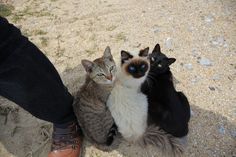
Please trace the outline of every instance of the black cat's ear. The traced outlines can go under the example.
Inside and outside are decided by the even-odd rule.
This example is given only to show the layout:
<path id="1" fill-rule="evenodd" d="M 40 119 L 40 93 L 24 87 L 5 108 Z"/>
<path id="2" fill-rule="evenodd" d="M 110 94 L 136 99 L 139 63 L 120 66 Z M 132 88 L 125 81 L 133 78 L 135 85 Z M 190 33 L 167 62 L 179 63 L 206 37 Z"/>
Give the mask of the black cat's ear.
<path id="1" fill-rule="evenodd" d="M 128 52 L 123 50 L 121 52 L 121 60 L 122 64 L 126 61 L 134 57 Z"/>
<path id="2" fill-rule="evenodd" d="M 85 69 L 87 71 L 85 72 L 91 73 L 92 71 L 92 69 L 94 65 L 94 63 L 88 60 L 85 59 L 81 61 L 81 63 Z"/>
<path id="3" fill-rule="evenodd" d="M 140 50 L 139 55 L 141 57 L 147 57 L 148 56 L 149 48 L 148 46 L 147 48 Z"/>
<path id="4" fill-rule="evenodd" d="M 168 65 L 174 64 L 173 63 L 177 60 L 174 58 L 168 58 Z"/>
<path id="5" fill-rule="evenodd" d="M 161 51 L 160 45 L 157 43 L 152 52 L 153 53 L 160 53 Z"/>
<path id="6" fill-rule="evenodd" d="M 112 59 L 112 56 L 111 51 L 109 46 L 107 46 L 104 52 L 103 57 L 106 58 Z"/>

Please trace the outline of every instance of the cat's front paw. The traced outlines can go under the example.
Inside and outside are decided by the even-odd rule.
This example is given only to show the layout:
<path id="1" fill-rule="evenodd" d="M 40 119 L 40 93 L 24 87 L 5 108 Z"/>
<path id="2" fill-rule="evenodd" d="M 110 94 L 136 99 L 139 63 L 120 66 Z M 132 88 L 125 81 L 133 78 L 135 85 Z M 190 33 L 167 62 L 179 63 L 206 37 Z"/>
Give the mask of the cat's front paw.
<path id="1" fill-rule="evenodd" d="M 114 139 L 114 136 L 116 136 L 118 132 L 117 127 L 114 123 L 113 125 L 110 129 L 108 135 L 106 143 L 108 147 L 109 146 L 112 144 L 112 143 Z"/>
<path id="2" fill-rule="evenodd" d="M 116 125 L 117 124 L 113 124 L 113 125 L 110 129 L 109 134 L 117 135 L 118 131 L 118 129 Z"/>

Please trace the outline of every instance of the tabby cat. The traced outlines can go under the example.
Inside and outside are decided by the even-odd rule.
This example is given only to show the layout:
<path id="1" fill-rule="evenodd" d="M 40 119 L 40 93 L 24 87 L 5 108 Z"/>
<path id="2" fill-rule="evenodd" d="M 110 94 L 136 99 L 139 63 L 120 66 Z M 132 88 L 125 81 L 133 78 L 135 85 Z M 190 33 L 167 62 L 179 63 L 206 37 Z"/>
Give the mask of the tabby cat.
<path id="1" fill-rule="evenodd" d="M 141 89 L 143 93 L 145 93 L 148 97 L 148 105 L 149 103 L 148 112 L 151 125 L 152 124 L 157 124 L 162 129 L 168 133 L 176 137 L 182 137 L 188 134 L 188 124 L 190 117 L 190 106 L 188 101 L 185 95 L 181 92 L 176 91 L 173 83 L 172 74 L 169 67 L 171 64 L 175 62 L 175 58 L 169 58 L 161 52 L 159 43 L 157 44 L 153 51 L 150 55 L 151 65 L 150 71 L 146 80 L 143 84 Z"/>
<path id="2" fill-rule="evenodd" d="M 82 64 L 85 69 L 87 73 L 85 82 L 77 93 L 73 105 L 75 114 L 76 114 L 78 121 L 85 136 L 90 142 L 100 149 L 108 151 L 111 148 L 108 146 L 118 146 L 119 140 L 114 140 L 117 132 L 117 128 L 111 115 L 111 114 L 106 105 L 107 100 L 113 87 L 116 71 L 116 66 L 110 51 L 110 47 L 107 47 L 104 52 L 103 56 L 94 60 L 93 62 L 88 60 L 82 60 Z"/>

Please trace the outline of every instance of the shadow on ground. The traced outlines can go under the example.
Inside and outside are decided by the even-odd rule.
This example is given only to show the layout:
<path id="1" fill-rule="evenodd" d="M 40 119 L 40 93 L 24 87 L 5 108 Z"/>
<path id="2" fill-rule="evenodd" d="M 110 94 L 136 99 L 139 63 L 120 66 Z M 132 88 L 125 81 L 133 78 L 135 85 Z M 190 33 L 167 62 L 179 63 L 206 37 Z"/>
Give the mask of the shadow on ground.
<path id="1" fill-rule="evenodd" d="M 50 148 L 51 132 L 52 131 L 51 124 L 37 119 L 13 103 L 3 98 L 0 98 L 0 157 L 9 157 L 13 156 L 20 157 L 27 157 L 31 156 L 36 157 L 45 157 Z M 190 124 L 190 132 L 188 138 L 189 144 L 186 152 L 186 156 L 191 157 L 199 157 L 216 156 L 215 154 L 222 156 L 232 157 L 236 156 L 236 126 L 228 121 L 227 118 L 219 114 L 209 111 L 201 109 L 198 105 L 192 104 L 191 106 L 193 113 Z M 83 82 L 85 73 L 81 65 L 80 65 L 72 69 L 66 69 L 61 75 L 64 82 L 71 93 L 74 93 Z M 120 155 L 133 157 L 136 156 L 140 157 L 145 156 L 157 156 L 153 151 L 148 154 L 147 151 L 140 148 L 134 148 L 134 146 L 122 143 L 118 149 L 110 152 L 111 156 L 117 156 L 117 151 Z M 94 156 L 95 157 L 101 156 L 101 151 L 94 149 L 90 143 L 86 142 L 84 144 L 84 149 L 82 155 L 84 157 Z M 204 145 L 204 141 L 211 139 L 208 145 Z M 206 151 L 206 154 L 201 153 Z"/>

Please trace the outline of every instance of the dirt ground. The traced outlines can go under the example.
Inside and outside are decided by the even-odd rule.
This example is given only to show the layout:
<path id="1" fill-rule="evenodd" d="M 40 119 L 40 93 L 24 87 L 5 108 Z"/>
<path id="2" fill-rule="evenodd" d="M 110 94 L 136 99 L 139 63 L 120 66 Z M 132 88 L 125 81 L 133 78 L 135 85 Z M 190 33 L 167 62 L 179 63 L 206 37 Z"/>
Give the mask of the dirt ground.
<path id="1" fill-rule="evenodd" d="M 188 145 L 185 156 L 190 157 L 236 157 L 236 151 L 236 0 L 230 0 L 168 0 L 164 1 L 160 0 L 42 0 L 0 0 L 2 4 L 7 2 L 10 9 L 5 16 L 14 24 L 21 29 L 23 33 L 45 53 L 57 69 L 71 92 L 75 92 L 83 81 L 84 71 L 80 64 L 81 59 L 93 59 L 102 54 L 106 46 L 109 45 L 116 59 L 119 55 L 121 50 L 137 50 L 148 46 L 152 49 L 156 43 L 160 43 L 163 51 L 169 56 L 177 58 L 177 62 L 172 65 L 172 70 L 178 81 L 177 89 L 182 91 L 188 96 L 192 110 L 192 117 L 190 123 L 190 132 L 188 138 Z M 50 146 L 51 124 L 35 118 L 13 103 L 0 97 L 0 157 L 45 157 Z M 162 156 L 157 152 L 144 150 L 140 148 L 123 143 L 120 148 L 109 153 L 101 152 L 85 141 L 83 155 L 85 157 L 129 157 L 144 156 L 149 157 Z"/>

